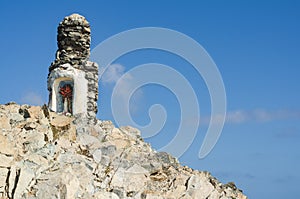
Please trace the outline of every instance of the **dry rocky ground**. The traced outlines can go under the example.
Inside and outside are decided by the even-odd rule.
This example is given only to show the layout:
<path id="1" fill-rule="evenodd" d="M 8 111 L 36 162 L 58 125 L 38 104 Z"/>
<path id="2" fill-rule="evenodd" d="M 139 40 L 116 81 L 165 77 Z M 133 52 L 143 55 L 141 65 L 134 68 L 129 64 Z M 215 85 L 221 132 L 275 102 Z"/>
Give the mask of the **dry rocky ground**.
<path id="1" fill-rule="evenodd" d="M 101 198 L 124 199 L 131 198 L 154 199 L 173 199 L 177 198 L 188 199 L 214 199 L 221 198 L 244 199 L 248 198 L 232 183 L 223 184 L 206 172 L 193 170 L 179 164 L 177 160 L 164 152 L 156 152 L 142 139 L 138 130 L 131 127 L 116 128 L 110 121 L 97 121 L 96 125 L 88 125 L 88 121 L 78 116 L 74 117 L 57 114 L 49 111 L 47 107 L 32 106 L 10 103 L 5 105 L 0 105 L 0 198 L 5 199 L 37 198 L 44 199 L 60 198 L 65 199 L 82 198 L 86 199 L 93 198 Z"/>

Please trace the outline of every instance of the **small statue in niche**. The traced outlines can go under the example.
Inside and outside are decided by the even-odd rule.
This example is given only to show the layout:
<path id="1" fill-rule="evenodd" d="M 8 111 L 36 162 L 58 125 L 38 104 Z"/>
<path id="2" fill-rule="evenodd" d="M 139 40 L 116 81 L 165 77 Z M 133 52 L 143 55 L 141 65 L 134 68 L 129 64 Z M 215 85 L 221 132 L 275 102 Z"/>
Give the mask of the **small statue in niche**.
<path id="1" fill-rule="evenodd" d="M 65 84 L 64 86 L 60 87 L 60 89 L 59 93 L 61 94 L 63 102 L 63 112 L 66 113 L 72 113 L 72 104 L 73 90 L 71 85 L 69 84 Z"/>

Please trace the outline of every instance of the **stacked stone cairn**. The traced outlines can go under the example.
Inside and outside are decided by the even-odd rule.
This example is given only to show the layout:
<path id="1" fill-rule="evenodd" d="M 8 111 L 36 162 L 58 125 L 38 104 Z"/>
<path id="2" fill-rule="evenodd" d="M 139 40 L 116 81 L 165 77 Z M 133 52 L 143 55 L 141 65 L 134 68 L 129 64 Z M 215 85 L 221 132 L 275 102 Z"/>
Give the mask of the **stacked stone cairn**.
<path id="1" fill-rule="evenodd" d="M 87 117 L 92 120 L 95 120 L 97 112 L 98 88 L 98 67 L 97 63 L 89 61 L 90 53 L 91 33 L 90 26 L 87 20 L 82 16 L 78 14 L 72 14 L 72 15 L 65 17 L 58 27 L 57 43 L 58 47 L 56 54 L 56 58 L 49 68 L 49 73 L 48 78 L 52 71 L 57 68 L 62 67 L 66 64 L 70 64 L 74 68 L 85 72 L 85 77 L 88 81 L 87 106 Z M 48 89 L 50 92 L 50 88 L 48 83 Z"/>

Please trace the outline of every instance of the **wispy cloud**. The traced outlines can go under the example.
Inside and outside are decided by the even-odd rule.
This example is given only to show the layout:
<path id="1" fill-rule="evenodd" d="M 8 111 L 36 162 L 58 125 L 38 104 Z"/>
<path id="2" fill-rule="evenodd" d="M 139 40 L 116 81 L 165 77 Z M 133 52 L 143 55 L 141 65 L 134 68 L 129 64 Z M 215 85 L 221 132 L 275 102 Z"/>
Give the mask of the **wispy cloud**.
<path id="1" fill-rule="evenodd" d="M 99 74 L 104 74 L 101 77 L 101 82 L 104 84 L 115 84 L 120 78 L 124 73 L 125 69 L 125 67 L 119 64 L 111 64 L 104 72 L 104 67 L 100 68 Z"/>
<path id="2" fill-rule="evenodd" d="M 283 109 L 275 110 L 269 110 L 261 108 L 249 110 L 241 109 L 235 110 L 231 110 L 226 113 L 225 122 L 228 124 L 240 124 L 250 122 L 261 122 L 261 123 L 279 120 L 296 119 L 300 119 L 300 110 Z M 124 103 L 130 93 L 129 92 L 133 90 L 134 84 L 133 78 L 131 74 L 126 72 L 125 67 L 120 64 L 111 64 L 105 71 L 104 68 L 100 68 L 99 73 L 101 76 L 101 83 L 109 89 L 117 84 L 118 86 L 117 92 L 113 94 L 118 97 Z M 139 103 L 143 95 L 143 90 L 139 89 L 131 96 L 131 101 L 133 102 L 130 107 L 131 111 L 137 109 Z M 224 115 L 213 115 L 212 118 L 213 122 L 218 124 L 223 121 Z M 212 116 L 201 116 L 200 121 L 201 124 L 209 124 Z M 191 123 L 198 121 L 199 120 L 189 118 L 186 122 Z M 111 88 L 115 90 L 115 87 Z"/>
<path id="3" fill-rule="evenodd" d="M 295 119 L 300 119 L 300 110 L 290 110 L 286 109 L 276 110 L 254 109 L 256 110 L 247 110 L 249 111 L 243 110 L 229 111 L 227 114 L 226 118 L 226 122 L 229 123 L 242 123 L 251 121 L 262 122 L 266 122 L 278 120 Z"/>
<path id="4" fill-rule="evenodd" d="M 118 83 L 118 89 L 115 91 L 114 96 L 118 98 L 123 104 L 127 103 L 128 94 L 129 95 L 130 95 L 129 91 L 133 90 L 134 86 L 132 81 L 134 77 L 129 73 L 126 73 L 125 68 L 123 65 L 119 64 L 111 64 L 104 72 L 104 68 L 100 68 L 99 74 L 103 74 L 101 76 L 101 80 L 100 80 L 104 87 L 105 86 L 114 86 Z M 138 104 L 139 104 L 141 100 L 143 95 L 143 91 L 139 88 L 130 98 L 132 102 L 130 106 L 130 110 L 135 113 L 138 109 Z M 108 87 L 105 89 L 109 89 Z M 112 88 L 115 89 L 115 87 Z"/>
<path id="5" fill-rule="evenodd" d="M 30 91 L 28 92 L 23 94 L 23 95 L 20 100 L 20 102 L 24 104 L 35 105 L 41 105 L 45 103 L 45 101 L 42 96 L 38 93 Z"/>
<path id="6" fill-rule="evenodd" d="M 250 122 L 258 122 L 262 123 L 274 121 L 285 120 L 293 119 L 300 120 L 300 110 L 292 110 L 288 109 L 272 110 L 260 109 L 248 110 L 244 110 L 241 109 L 237 110 L 232 110 L 227 112 L 226 115 L 225 119 L 225 123 L 230 124 L 240 124 Z M 220 123 L 224 117 L 223 115 L 213 115 L 212 118 L 213 123 Z M 200 121 L 201 124 L 209 124 L 210 120 L 211 120 L 211 116 L 201 116 Z"/>

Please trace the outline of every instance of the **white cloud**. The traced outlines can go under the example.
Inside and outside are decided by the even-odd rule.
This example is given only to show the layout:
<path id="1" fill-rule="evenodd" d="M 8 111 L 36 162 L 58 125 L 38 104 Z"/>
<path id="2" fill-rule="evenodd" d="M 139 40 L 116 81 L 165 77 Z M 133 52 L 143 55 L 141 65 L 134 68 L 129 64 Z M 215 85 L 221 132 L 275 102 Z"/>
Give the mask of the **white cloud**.
<path id="1" fill-rule="evenodd" d="M 231 111 L 227 112 L 226 117 L 226 122 L 229 123 L 242 123 L 248 120 L 249 120 L 249 114 L 245 111 L 241 110 L 237 110 L 235 111 Z"/>
<path id="2" fill-rule="evenodd" d="M 231 124 L 237 124 L 249 122 L 267 122 L 276 120 L 293 119 L 300 119 L 300 110 L 290 110 L 284 109 L 276 110 L 272 111 L 264 109 L 258 109 L 248 110 L 238 109 L 238 110 L 227 111 L 225 122 Z M 114 93 L 123 104 L 127 103 L 126 101 L 130 92 L 134 86 L 132 74 L 125 72 L 125 67 L 120 64 L 111 64 L 104 72 L 104 68 L 100 68 L 99 74 L 102 76 L 100 80 L 104 86 L 111 85 L 115 86 L 118 82 L 118 90 Z M 130 97 L 134 98 L 130 98 L 132 103 L 130 107 L 131 111 L 137 110 L 138 105 L 136 105 L 140 102 L 143 95 L 143 90 L 139 89 Z M 205 124 L 209 124 L 211 116 L 202 116 L 200 119 L 200 123 Z M 222 121 L 223 115 L 216 115 L 212 118 L 214 123 L 219 123 Z M 199 121 L 191 118 L 185 122 L 191 123 Z M 109 89 L 108 87 L 104 89 Z"/>
<path id="3" fill-rule="evenodd" d="M 99 74 L 102 74 L 101 78 L 101 82 L 105 84 L 108 83 L 109 83 L 113 84 L 117 82 L 120 77 L 124 74 L 125 68 L 125 67 L 119 64 L 111 64 L 104 72 L 104 68 L 100 68 Z"/>
<path id="4" fill-rule="evenodd" d="M 231 111 L 227 112 L 226 121 L 228 123 L 242 123 L 251 121 L 260 122 L 266 122 L 278 120 L 293 119 L 300 119 L 300 110 L 290 110 L 286 109 L 276 110 L 272 111 L 263 109 L 256 109 L 252 110 L 247 110 L 249 111 L 243 110 L 239 110 Z"/>
<path id="5" fill-rule="evenodd" d="M 271 111 L 269 110 L 261 109 L 245 110 L 239 109 L 241 110 L 236 110 L 228 111 L 226 115 L 225 122 L 225 123 L 230 124 L 240 124 L 248 122 L 259 122 L 263 123 L 267 122 L 283 120 L 294 119 L 300 119 L 300 110 L 295 110 L 283 109 Z M 201 116 L 200 121 L 201 124 L 205 124 L 206 125 L 210 123 L 211 117 L 212 116 Z M 212 122 L 218 124 L 222 121 L 223 116 L 221 115 L 216 115 L 212 117 Z M 197 121 L 192 119 L 190 122 Z"/>
<path id="6" fill-rule="evenodd" d="M 130 94 L 129 92 L 133 90 L 134 87 L 133 82 L 133 78 L 131 74 L 125 72 L 125 68 L 123 65 L 119 64 L 111 64 L 104 72 L 104 68 L 100 68 L 99 75 L 100 73 L 101 77 L 100 81 L 102 82 L 103 86 L 108 86 L 104 89 L 110 89 L 109 85 L 113 85 L 114 87 L 111 89 L 115 89 L 115 88 L 116 82 L 117 84 L 117 90 L 115 90 L 114 97 L 117 97 L 119 102 L 121 103 L 125 105 L 126 105 L 128 97 Z M 131 97 L 130 95 L 130 99 L 132 103 L 130 105 L 130 111 L 135 112 L 138 110 L 138 107 L 143 95 L 143 91 L 141 89 L 137 89 Z"/>
<path id="7" fill-rule="evenodd" d="M 21 103 L 25 104 L 34 105 L 42 105 L 46 102 L 45 101 L 40 94 L 30 91 L 26 93 L 21 97 L 21 100 L 20 98 Z"/>
<path id="8" fill-rule="evenodd" d="M 115 97 L 117 97 L 119 101 L 125 105 L 126 105 L 128 97 L 130 98 L 131 102 L 129 108 L 131 113 L 135 113 L 138 111 L 139 107 L 141 101 L 143 96 L 143 92 L 141 88 L 140 88 L 133 93 L 132 92 L 132 96 L 129 92 L 133 90 L 134 87 L 132 79 L 133 77 L 129 74 L 125 74 L 122 78 L 118 83 L 118 88 L 115 94 Z"/>

